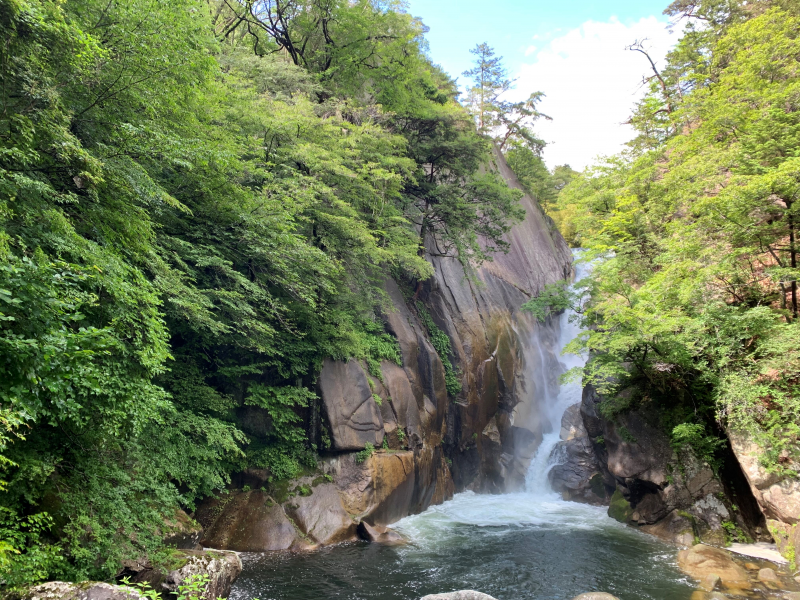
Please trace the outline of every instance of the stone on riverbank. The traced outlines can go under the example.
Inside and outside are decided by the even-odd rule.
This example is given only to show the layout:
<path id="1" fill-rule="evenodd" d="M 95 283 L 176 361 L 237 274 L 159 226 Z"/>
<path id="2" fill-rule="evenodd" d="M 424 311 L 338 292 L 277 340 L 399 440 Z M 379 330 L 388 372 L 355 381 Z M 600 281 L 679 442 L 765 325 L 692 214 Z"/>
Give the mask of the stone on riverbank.
<path id="1" fill-rule="evenodd" d="M 30 588 L 21 596 L 21 600 L 145 600 L 138 590 L 125 586 L 113 585 L 101 582 L 85 582 L 77 583 L 54 581 L 38 585 Z"/>
<path id="2" fill-rule="evenodd" d="M 719 576 L 715 574 L 706 576 L 702 579 L 699 585 L 699 588 L 704 591 L 711 592 L 715 591 L 720 584 L 721 580 Z"/>
<path id="3" fill-rule="evenodd" d="M 572 599 L 574 600 L 619 600 L 618 598 L 610 594 L 601 592 L 592 592 L 588 593 L 584 593 Z"/>
<path id="4" fill-rule="evenodd" d="M 200 597 L 204 600 L 214 600 L 228 597 L 233 583 L 242 571 L 242 563 L 238 555 L 234 552 L 211 550 L 198 551 L 190 550 L 182 552 L 186 558 L 183 565 L 168 572 L 164 582 L 160 586 L 170 597 L 177 592 L 179 587 L 191 577 L 207 575 L 209 580 L 205 593 Z"/>
<path id="5" fill-rule="evenodd" d="M 779 580 L 774 570 L 770 568 L 761 568 L 758 573 L 758 580 L 764 583 L 769 584 L 777 584 Z"/>
<path id="6" fill-rule="evenodd" d="M 680 568 L 691 577 L 700 580 L 713 575 L 718 576 L 725 587 L 742 589 L 752 587 L 746 571 L 733 560 L 727 551 L 702 544 L 698 544 L 687 550 L 681 550 L 678 554 L 678 563 Z"/>
<path id="7" fill-rule="evenodd" d="M 145 584 L 167 597 L 169 597 L 178 591 L 179 586 L 192 576 L 208 576 L 208 585 L 203 596 L 204 600 L 212 600 L 229 595 L 232 584 L 242 571 L 242 564 L 238 555 L 234 552 L 215 550 L 184 550 L 173 553 L 168 567 L 153 566 L 149 562 L 123 561 L 123 568 L 117 578 L 126 577 L 134 584 Z M 86 598 L 81 597 L 75 600 L 103 600 L 98 597 Z M 60 599 L 54 597 L 41 600 L 70 600 L 71 596 Z M 109 596 L 109 600 L 117 600 L 117 598 Z"/>

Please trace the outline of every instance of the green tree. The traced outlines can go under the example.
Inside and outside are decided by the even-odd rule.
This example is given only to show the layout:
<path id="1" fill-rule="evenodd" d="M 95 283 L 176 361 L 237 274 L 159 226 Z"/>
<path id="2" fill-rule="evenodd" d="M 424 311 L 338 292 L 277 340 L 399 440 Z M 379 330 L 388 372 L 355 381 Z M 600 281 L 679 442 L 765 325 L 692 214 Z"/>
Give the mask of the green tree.
<path id="1" fill-rule="evenodd" d="M 736 5 L 711 2 L 681 5 L 711 19 L 713 36 L 702 35 L 709 51 L 693 56 L 680 42 L 664 71 L 700 74 L 678 99 L 669 114 L 670 134 L 637 146 L 591 169 L 568 185 L 559 197 L 559 207 L 598 262 L 592 274 L 592 299 L 585 311 L 587 333 L 573 346 L 593 353 L 583 375 L 610 395 L 609 411 L 619 410 L 643 400 L 657 403 L 677 442 L 709 449 L 717 446 L 706 438 L 719 420 L 729 428 L 746 430 L 763 445 L 763 462 L 772 470 L 791 475 L 800 452 L 799 390 L 794 377 L 799 359 L 787 341 L 797 334 L 797 202 L 800 186 L 798 92 L 799 18 L 796 5 L 784 9 L 759 3 L 740 13 Z M 615 392 L 626 385 L 639 391 L 625 405 L 613 404 Z M 689 51 L 697 48 L 696 29 L 688 29 Z"/>
<path id="2" fill-rule="evenodd" d="M 420 282 L 432 274 L 422 241 L 443 245 L 464 260 L 488 258 L 520 211 L 514 193 L 492 175 L 481 175 L 491 150 L 455 99 L 455 85 L 425 57 L 421 24 L 389 3 L 356 2 L 211 3 L 200 1 L 0 0 L 0 294 L 0 587 L 3 591 L 47 578 L 109 579 L 124 558 L 158 558 L 174 514 L 227 485 L 231 474 L 252 466 L 268 469 L 275 480 L 294 476 L 316 460 L 314 380 L 325 357 L 363 359 L 373 368 L 382 360 L 400 360 L 396 340 L 384 331 L 380 315 L 387 301 L 381 287 L 386 273 Z M 241 415 L 257 411 L 270 426 L 254 432 Z M 276 12 L 288 38 L 256 21 Z"/>
<path id="3" fill-rule="evenodd" d="M 475 56 L 474 67 L 462 73 L 473 80 L 473 86 L 469 88 L 466 103 L 476 120 L 479 132 L 489 136 L 495 141 L 501 151 L 511 142 L 526 145 L 538 155 L 544 146 L 544 142 L 535 135 L 532 126 L 534 122 L 540 118 L 551 118 L 538 111 L 537 106 L 545 95 L 541 92 L 534 92 L 524 101 L 512 102 L 503 98 L 514 86 L 514 81 L 509 79 L 507 71 L 503 65 L 502 60 L 486 42 L 477 45 L 469 52 Z"/>

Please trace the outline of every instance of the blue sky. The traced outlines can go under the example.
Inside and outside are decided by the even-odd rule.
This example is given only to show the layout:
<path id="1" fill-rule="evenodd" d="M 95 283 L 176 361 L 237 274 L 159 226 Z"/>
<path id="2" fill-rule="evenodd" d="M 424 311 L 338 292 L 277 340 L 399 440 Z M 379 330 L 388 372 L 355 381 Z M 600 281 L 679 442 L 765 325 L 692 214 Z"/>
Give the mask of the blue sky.
<path id="1" fill-rule="evenodd" d="M 623 124 L 641 91 L 641 80 L 648 67 L 643 57 L 624 50 L 625 45 L 643 37 L 649 38 L 648 46 L 655 57 L 660 60 L 679 36 L 668 32 L 668 18 L 661 14 L 669 0 L 620 0 L 612 2 L 589 0 L 552 0 L 548 2 L 516 0 L 408 0 L 408 12 L 421 18 L 430 29 L 427 35 L 432 59 L 464 84 L 461 73 L 471 66 L 469 49 L 486 40 L 502 56 L 511 75 L 518 78 L 516 94 L 522 96 L 539 89 L 547 95 L 540 108 L 554 120 L 541 123 L 539 131 L 550 143 L 543 156 L 550 167 L 567 162 L 578 169 L 593 163 L 595 156 L 616 153 L 633 133 Z"/>

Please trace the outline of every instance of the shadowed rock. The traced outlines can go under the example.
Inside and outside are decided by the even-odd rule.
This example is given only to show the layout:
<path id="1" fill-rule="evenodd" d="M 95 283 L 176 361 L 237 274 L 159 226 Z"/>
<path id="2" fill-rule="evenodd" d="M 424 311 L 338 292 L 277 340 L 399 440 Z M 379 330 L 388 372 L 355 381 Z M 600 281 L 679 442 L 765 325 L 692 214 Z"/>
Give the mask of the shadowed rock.
<path id="1" fill-rule="evenodd" d="M 387 527 L 379 525 L 374 526 L 362 521 L 358 526 L 358 534 L 360 538 L 370 542 L 391 545 L 402 544 L 406 541 L 401 535 Z"/>
<path id="2" fill-rule="evenodd" d="M 197 517 L 201 523 L 208 523 L 203 544 L 207 547 L 218 548 L 246 552 L 257 552 L 288 549 L 295 543 L 297 536 L 296 530 L 285 514 L 284 509 L 265 493 L 260 491 L 248 491 L 243 493 L 224 495 L 219 498 L 208 500 L 198 508 Z"/>

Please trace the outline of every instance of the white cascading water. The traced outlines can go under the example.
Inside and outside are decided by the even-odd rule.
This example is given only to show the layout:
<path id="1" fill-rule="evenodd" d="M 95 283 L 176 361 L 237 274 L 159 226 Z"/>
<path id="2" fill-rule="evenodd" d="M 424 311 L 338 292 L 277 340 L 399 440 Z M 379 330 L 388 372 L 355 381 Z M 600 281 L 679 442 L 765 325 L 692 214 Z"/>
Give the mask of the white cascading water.
<path id="1" fill-rule="evenodd" d="M 549 377 L 541 377 L 543 401 L 539 403 L 544 431 L 543 439 L 532 460 L 526 478 L 526 491 L 497 495 L 477 494 L 470 492 L 458 493 L 451 501 L 430 508 L 422 514 L 406 517 L 394 526 L 418 543 L 446 538 L 453 523 L 492 526 L 527 524 L 537 524 L 545 527 L 598 528 L 618 525 L 605 516 L 604 508 L 563 501 L 552 489 L 548 480 L 548 472 L 561 461 L 558 453 L 552 453 L 560 440 L 561 418 L 568 407 L 580 402 L 582 390 L 580 381 L 556 386 L 548 384 Z M 560 333 L 556 350 L 559 354 L 566 345 L 580 333 L 580 327 L 570 319 L 572 312 L 568 311 L 560 316 Z M 532 363 L 545 365 L 544 351 L 537 334 L 531 341 Z M 560 359 L 567 369 L 585 365 L 585 357 L 567 354 Z M 576 283 L 588 274 L 589 265 L 577 264 L 576 269 Z"/>
<path id="2" fill-rule="evenodd" d="M 553 494 L 548 479 L 549 470 L 560 462 L 559 457 L 552 452 L 560 440 L 561 421 L 567 408 L 581 401 L 582 387 L 579 381 L 563 384 L 553 391 L 545 376 L 544 393 L 545 401 L 541 404 L 543 412 L 544 433 L 542 441 L 530 465 L 526 478 L 526 490 L 533 495 Z M 573 311 L 565 311 L 560 317 L 560 329 L 557 350 L 559 355 L 568 343 L 577 337 L 581 330 L 576 322 L 572 322 Z M 573 354 L 562 355 L 562 361 L 568 369 L 584 366 L 587 357 Z M 576 283 L 588 275 L 588 266 L 581 263 L 576 266 Z M 533 341 L 537 350 L 543 355 L 540 340 L 536 336 Z"/>
<path id="3" fill-rule="evenodd" d="M 544 370 L 549 361 L 537 331 L 527 350 L 527 360 L 536 373 L 536 418 L 545 433 L 527 472 L 526 491 L 493 495 L 464 492 L 417 515 L 407 517 L 392 525 L 412 542 L 398 547 L 352 545 L 294 557 L 262 555 L 261 562 L 246 567 L 246 574 L 238 580 L 230 600 L 249 600 L 253 597 L 304 600 L 309 597 L 348 600 L 407 600 L 425 595 L 459 589 L 477 589 L 502 600 L 563 600 L 588 591 L 605 591 L 625 600 L 688 600 L 694 588 L 674 566 L 674 549 L 609 518 L 604 507 L 565 501 L 550 486 L 547 473 L 562 460 L 558 447 L 563 412 L 582 398 L 580 382 L 558 386 Z M 580 332 L 567 313 L 561 316 L 558 352 Z M 581 356 L 562 355 L 560 360 L 569 368 L 585 363 Z M 587 266 L 578 265 L 577 281 L 586 274 Z"/>

